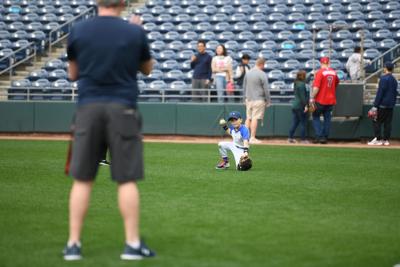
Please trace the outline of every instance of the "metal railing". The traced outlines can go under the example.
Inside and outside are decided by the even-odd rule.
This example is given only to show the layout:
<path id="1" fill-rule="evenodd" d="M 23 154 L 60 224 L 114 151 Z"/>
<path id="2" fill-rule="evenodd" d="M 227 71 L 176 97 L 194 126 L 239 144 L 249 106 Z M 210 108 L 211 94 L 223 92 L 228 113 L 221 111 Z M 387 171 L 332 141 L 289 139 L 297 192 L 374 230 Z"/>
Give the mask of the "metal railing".
<path id="1" fill-rule="evenodd" d="M 364 80 L 365 85 L 368 81 L 370 79 L 382 72 L 383 70 L 384 63 L 388 61 L 395 63 L 396 62 L 400 59 L 400 44 L 399 44 L 385 52 L 378 57 L 371 61 L 370 65 L 372 69 L 372 73 L 367 76 Z"/>
<path id="2" fill-rule="evenodd" d="M 48 50 L 50 54 L 53 46 L 67 38 L 73 24 L 74 23 L 78 20 L 82 18 L 88 19 L 89 18 L 95 16 L 97 10 L 93 7 L 89 8 L 89 9 L 65 22 L 49 32 L 48 41 Z M 57 37 L 53 41 L 53 36 Z"/>
<path id="3" fill-rule="evenodd" d="M 2 70 L 0 70 L 0 75 L 5 74 L 3 73 L 9 72 L 10 77 L 10 81 L 13 73 L 14 68 L 25 62 L 30 60 L 31 59 L 35 59 L 37 54 L 37 48 L 35 43 L 33 42 L 32 42 L 22 47 L 4 57 L 0 59 L 0 65 L 2 65 L 4 61 L 6 66 L 8 65 L 9 66 Z M 25 50 L 25 54 L 20 60 L 16 60 L 19 54 L 24 52 Z"/>

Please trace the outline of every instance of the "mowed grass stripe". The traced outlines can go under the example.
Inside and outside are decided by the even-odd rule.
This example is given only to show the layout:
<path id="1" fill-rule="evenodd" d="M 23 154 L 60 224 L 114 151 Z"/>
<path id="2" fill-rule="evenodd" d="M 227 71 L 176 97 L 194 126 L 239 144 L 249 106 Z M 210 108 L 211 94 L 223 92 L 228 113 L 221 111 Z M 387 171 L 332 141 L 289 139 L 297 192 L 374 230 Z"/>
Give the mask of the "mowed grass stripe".
<path id="1" fill-rule="evenodd" d="M 109 180 L 108 167 L 101 167 L 93 192 L 91 206 L 87 219 L 82 240 L 84 260 L 72 265 L 81 266 L 234 266 L 391 266 L 400 259 L 399 231 L 400 225 L 400 166 L 398 162 L 399 150 L 276 146 L 253 146 L 250 151 L 255 166 L 250 172 L 238 172 L 232 169 L 221 171 L 213 169 L 218 160 L 217 145 L 145 143 L 146 180 L 140 183 L 141 197 L 141 229 L 148 244 L 159 253 L 156 259 L 132 264 L 119 261 L 119 255 L 123 247 L 123 236 L 122 225 L 116 202 L 116 185 Z M 0 246 L 0 266 L 71 266 L 61 260 L 61 252 L 67 237 L 67 205 L 71 179 L 64 177 L 63 170 L 67 142 L 27 141 L 0 141 Z"/>

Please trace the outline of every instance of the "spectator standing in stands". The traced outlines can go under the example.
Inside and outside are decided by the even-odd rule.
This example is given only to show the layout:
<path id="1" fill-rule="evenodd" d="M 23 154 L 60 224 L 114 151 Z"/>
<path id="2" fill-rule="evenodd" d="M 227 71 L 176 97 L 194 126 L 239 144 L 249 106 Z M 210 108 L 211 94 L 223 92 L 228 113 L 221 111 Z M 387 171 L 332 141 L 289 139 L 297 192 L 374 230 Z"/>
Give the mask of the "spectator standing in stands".
<path id="1" fill-rule="evenodd" d="M 256 61 L 255 67 L 247 72 L 244 78 L 243 85 L 245 98 L 246 110 L 246 121 L 245 123 L 246 127 L 250 129 L 250 143 L 255 144 L 262 142 L 256 138 L 256 133 L 258 125 L 258 120 L 263 120 L 264 116 L 265 109 L 270 105 L 270 101 L 269 84 L 267 74 L 263 71 L 264 69 L 265 59 L 259 57 Z"/>
<path id="2" fill-rule="evenodd" d="M 374 101 L 374 106 L 377 110 L 377 118 L 373 122 L 374 135 L 374 139 L 369 142 L 368 141 L 368 145 L 383 145 L 388 146 L 390 145 L 389 141 L 392 127 L 393 109 L 396 103 L 398 82 L 392 74 L 394 64 L 390 62 L 386 62 L 384 68 L 384 75 L 380 79 L 376 97 Z M 383 141 L 381 138 L 381 130 L 383 124 L 384 130 Z"/>
<path id="3" fill-rule="evenodd" d="M 292 104 L 293 124 L 289 132 L 289 136 L 288 143 L 295 143 L 294 134 L 298 125 L 300 124 L 301 130 L 301 143 L 307 143 L 306 136 L 306 124 L 307 120 L 308 108 L 307 104 L 308 104 L 309 93 L 307 89 L 305 81 L 306 81 L 306 73 L 304 70 L 300 70 L 297 74 L 294 83 L 294 94 L 295 98 Z"/>
<path id="4" fill-rule="evenodd" d="M 217 98 L 219 103 L 224 103 L 224 93 L 226 89 L 227 82 L 233 82 L 232 58 L 227 55 L 226 47 L 221 44 L 216 47 L 216 54 L 212 60 L 212 71 L 214 76 L 214 80 L 217 92 Z"/>
<path id="5" fill-rule="evenodd" d="M 71 161 L 67 161 L 66 170 L 74 179 L 69 198 L 69 237 L 68 242 L 63 252 L 65 260 L 81 260 L 81 233 L 85 216 L 87 212 L 91 193 L 98 167 L 99 160 L 104 156 L 104 151 L 108 149 L 111 155 L 112 161 L 111 169 L 112 179 L 118 183 L 118 203 L 124 224 L 126 245 L 120 259 L 127 260 L 140 259 L 156 255 L 140 240 L 139 229 L 139 192 L 136 182 L 143 177 L 143 150 L 141 130 L 141 116 L 137 108 L 138 85 L 136 77 L 138 70 L 147 75 L 151 73 L 153 64 L 145 31 L 140 26 L 140 17 L 132 16 L 130 23 L 123 20 L 120 16 L 125 7 L 124 1 L 118 0 L 97 0 L 98 8 L 98 16 L 75 24 L 68 37 L 67 51 L 69 66 L 69 78 L 73 81 L 78 80 L 78 104 L 74 122 L 74 135 L 72 147 Z"/>
<path id="6" fill-rule="evenodd" d="M 354 53 L 349 57 L 347 62 L 346 65 L 346 69 L 352 81 L 355 81 L 360 80 L 361 76 L 361 62 L 362 56 L 360 52 L 361 52 L 361 48 L 359 47 L 355 47 L 354 49 Z M 365 63 L 370 64 L 370 61 L 368 60 L 364 60 Z"/>
<path id="7" fill-rule="evenodd" d="M 243 54 L 241 58 L 241 62 L 237 67 L 235 73 L 236 83 L 238 88 L 243 88 L 243 81 L 246 74 L 250 69 L 249 63 L 250 59 L 250 56 L 247 54 Z M 236 90 L 235 91 L 235 96 L 239 96 L 240 94 L 240 92 Z"/>
<path id="8" fill-rule="evenodd" d="M 192 81 L 192 96 L 193 96 L 192 100 L 196 102 L 206 101 L 207 97 L 205 96 L 209 93 L 205 89 L 209 88 L 212 73 L 211 68 L 211 64 L 212 58 L 206 51 L 206 44 L 204 40 L 199 40 L 197 46 L 198 54 L 192 56 L 191 61 L 191 67 L 194 71 Z"/>
<path id="9" fill-rule="evenodd" d="M 316 107 L 312 115 L 313 117 L 313 123 L 315 134 L 315 139 L 312 143 L 317 143 L 326 144 L 329 135 L 331 120 L 331 115 L 333 107 L 336 103 L 336 88 L 339 83 L 339 79 L 337 75 L 336 71 L 330 68 L 330 60 L 327 56 L 320 59 L 321 67 L 316 73 L 311 94 L 310 102 L 310 106 Z M 320 118 L 321 115 L 325 118 L 322 126 Z"/>

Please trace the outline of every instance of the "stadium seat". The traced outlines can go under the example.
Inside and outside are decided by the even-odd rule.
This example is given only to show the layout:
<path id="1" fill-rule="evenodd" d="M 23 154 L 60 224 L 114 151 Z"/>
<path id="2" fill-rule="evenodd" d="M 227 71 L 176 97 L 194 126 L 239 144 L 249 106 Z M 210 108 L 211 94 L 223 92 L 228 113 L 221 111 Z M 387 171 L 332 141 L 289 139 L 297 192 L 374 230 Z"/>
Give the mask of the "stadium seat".
<path id="1" fill-rule="evenodd" d="M 280 21 L 284 21 L 286 20 L 286 16 L 282 13 L 270 13 L 267 17 L 267 21 L 272 22 Z"/>
<path id="2" fill-rule="evenodd" d="M 180 50 L 184 49 L 184 43 L 181 41 L 176 40 L 174 41 L 173 41 L 167 45 L 167 48 L 175 51 L 182 51 Z"/>
<path id="3" fill-rule="evenodd" d="M 182 41 L 186 41 L 197 40 L 198 38 L 198 34 L 196 32 L 192 31 L 187 31 L 189 32 L 185 32 L 182 36 Z"/>
<path id="4" fill-rule="evenodd" d="M 318 53 L 318 58 L 327 57 L 331 58 L 332 59 L 338 58 L 338 55 L 335 49 L 328 49 L 330 48 L 322 50 Z"/>
<path id="5" fill-rule="evenodd" d="M 302 60 L 302 61 L 307 60 L 311 58 L 313 58 L 314 53 L 312 49 L 304 49 L 302 50 L 301 50 L 297 53 L 296 58 Z"/>
<path id="6" fill-rule="evenodd" d="M 357 31 L 354 36 L 356 40 L 357 39 L 361 39 L 362 35 L 363 37 L 363 39 L 368 39 L 373 38 L 373 36 L 371 32 L 367 29 L 361 29 Z"/>
<path id="7" fill-rule="evenodd" d="M 225 31 L 217 35 L 217 40 L 221 42 L 222 42 L 235 39 L 235 35 L 236 36 L 232 31 Z"/>
<path id="8" fill-rule="evenodd" d="M 5 48 L 1 50 L 0 51 L 0 60 L 1 58 L 0 65 L 0 70 L 2 70 L 8 68 L 11 64 L 15 62 L 15 58 L 13 50 L 10 48 Z M 7 57 L 9 58 L 6 58 Z"/>
<path id="9" fill-rule="evenodd" d="M 25 24 L 27 23 L 36 22 L 40 20 L 40 16 L 38 14 L 34 13 L 28 13 L 24 15 L 23 15 L 21 19 L 21 21 L 25 23 Z"/>
<path id="10" fill-rule="evenodd" d="M 183 72 L 187 72 L 191 70 L 191 61 L 189 58 L 188 60 L 182 61 L 180 64 L 180 68 Z"/>
<path id="11" fill-rule="evenodd" d="M 377 49 L 369 48 L 371 49 L 366 49 L 364 52 L 364 57 L 368 59 L 373 59 L 380 56 L 381 53 Z"/>
<path id="12" fill-rule="evenodd" d="M 289 40 L 294 39 L 294 34 L 290 31 L 285 31 L 287 30 L 283 31 L 282 31 L 277 34 L 276 37 L 277 40 Z"/>
<path id="13" fill-rule="evenodd" d="M 350 56 L 354 53 L 354 50 L 352 49 L 347 49 L 340 51 L 338 54 L 338 58 L 343 61 L 347 61 Z"/>
<path id="14" fill-rule="evenodd" d="M 180 34 L 176 31 L 170 31 L 164 34 L 164 39 L 166 42 L 170 42 L 178 40 L 180 40 Z"/>
<path id="15" fill-rule="evenodd" d="M 210 31 L 207 31 L 200 34 L 200 39 L 207 41 L 214 40 L 215 40 L 215 36 L 216 36 L 214 32 Z"/>
<path id="16" fill-rule="evenodd" d="M 272 12 L 280 13 L 285 14 L 289 13 L 289 9 L 287 5 L 285 4 L 278 4 L 272 7 Z"/>
<path id="17" fill-rule="evenodd" d="M 231 5 L 224 5 L 222 6 L 218 9 L 219 14 L 220 13 L 224 13 L 230 15 L 234 14 L 235 12 L 236 14 L 236 9 Z"/>
<path id="18" fill-rule="evenodd" d="M 165 93 L 170 94 L 177 94 L 181 95 L 184 94 L 185 91 L 190 90 L 191 90 L 191 85 L 184 83 L 186 82 L 180 81 L 173 81 L 169 86 L 168 92 Z M 178 98 L 177 101 L 182 100 L 182 98 Z"/>
<path id="19" fill-rule="evenodd" d="M 177 6 L 180 2 L 180 5 L 183 7 L 187 7 L 187 8 L 197 4 L 197 1 L 195 0 L 183 0 L 181 1 L 177 0 L 176 3 Z"/>
<path id="20" fill-rule="evenodd" d="M 250 31 L 244 31 L 242 32 L 241 32 L 237 35 L 236 40 L 239 41 L 245 42 L 245 41 L 249 40 L 253 40 L 255 37 L 254 33 L 253 33 Z"/>
<path id="21" fill-rule="evenodd" d="M 184 22 L 190 22 L 192 19 L 190 15 L 188 14 L 179 14 L 177 15 L 172 19 L 169 21 L 174 21 L 175 24 L 178 24 Z M 168 14 L 171 18 L 172 18 L 172 16 Z M 167 21 L 169 20 L 164 20 Z"/>
<path id="22" fill-rule="evenodd" d="M 194 28 L 191 22 L 183 22 L 177 25 L 176 26 L 176 31 L 181 32 L 186 32 L 194 30 Z"/>
<path id="23" fill-rule="evenodd" d="M 261 49 L 270 50 L 274 51 L 277 50 L 278 46 L 276 42 L 272 40 L 266 40 L 268 41 L 264 41 L 261 45 Z"/>
<path id="24" fill-rule="evenodd" d="M 305 20 L 305 16 L 302 13 L 298 12 L 293 12 L 295 13 L 290 13 L 287 18 L 287 21 L 292 22 L 303 21 Z M 302 29 L 304 29 L 303 27 Z"/>
<path id="25" fill-rule="evenodd" d="M 158 31 L 163 32 L 161 33 L 166 33 L 172 31 L 176 30 L 175 29 L 175 25 L 173 23 L 169 22 L 166 22 L 158 26 L 154 27 L 154 30 L 157 30 L 158 27 Z M 151 23 L 154 25 L 157 25 L 153 23 Z"/>
<path id="26" fill-rule="evenodd" d="M 341 14 L 344 10 L 344 6 L 340 3 L 333 3 L 331 4 L 326 8 L 326 12 L 335 12 L 333 11 L 341 12 Z"/>
<path id="27" fill-rule="evenodd" d="M 285 78 L 285 82 L 289 82 L 287 83 L 293 82 L 293 80 L 295 80 L 297 76 L 297 74 L 299 70 L 295 70 L 297 69 L 293 70 L 292 70 L 288 72 L 287 73 Z"/>
<path id="28" fill-rule="evenodd" d="M 366 19 L 369 20 L 376 20 L 385 19 L 386 16 L 385 15 L 382 11 L 376 10 L 374 11 L 372 11 L 367 14 Z"/>
<path id="29" fill-rule="evenodd" d="M 398 30 L 394 35 L 394 39 L 397 39 L 399 42 L 400 36 L 400 30 Z"/>
<path id="30" fill-rule="evenodd" d="M 63 6 L 62 6 L 56 9 L 55 13 L 58 15 L 71 14 L 75 13 L 73 12 L 73 8 L 71 6 L 65 5 Z"/>
<path id="31" fill-rule="evenodd" d="M 398 46 L 398 42 L 397 42 L 393 39 L 388 39 L 390 38 L 382 40 L 378 44 L 378 49 L 382 51 L 385 51 L 396 46 L 397 44 Z"/>
<path id="32" fill-rule="evenodd" d="M 254 11 L 259 13 L 263 13 L 265 14 L 269 12 L 270 11 L 270 7 L 269 6 L 265 4 L 265 1 L 264 3 L 257 5 L 255 5 L 255 7 Z"/>
<path id="33" fill-rule="evenodd" d="M 88 11 L 89 8 L 86 6 L 79 6 L 73 9 L 73 14 L 76 16 L 85 12 Z"/>
<path id="34" fill-rule="evenodd" d="M 172 50 L 163 50 L 162 52 L 161 50 L 159 54 L 158 52 L 159 59 L 162 60 L 166 60 L 175 59 L 176 57 L 176 52 Z"/>
<path id="35" fill-rule="evenodd" d="M 256 12 L 258 13 L 254 13 L 250 14 L 250 16 L 248 20 L 249 21 L 254 23 L 255 22 L 264 22 L 265 18 L 265 15 L 262 13 Z"/>
<path id="36" fill-rule="evenodd" d="M 278 21 L 274 23 L 273 23 L 271 27 L 271 30 L 274 31 L 279 31 L 288 30 L 289 28 L 289 26 L 287 22 L 283 21 Z"/>
<path id="37" fill-rule="evenodd" d="M 388 29 L 382 29 L 378 30 L 375 34 L 374 32 L 373 36 L 375 40 L 380 40 L 389 38 L 389 39 L 393 37 L 392 32 Z"/>
<path id="38" fill-rule="evenodd" d="M 149 13 L 145 13 L 141 15 L 142 20 L 144 23 L 151 22 L 155 22 L 156 20 L 154 16 L 151 14 Z"/>
<path id="39" fill-rule="evenodd" d="M 67 74 L 66 70 L 62 69 L 56 69 L 48 73 L 48 78 L 46 78 L 50 81 L 54 81 L 60 79 L 66 79 L 68 78 L 68 74 Z"/>
<path id="40" fill-rule="evenodd" d="M 30 94 L 29 99 L 34 100 L 45 100 L 45 95 L 48 91 L 48 88 L 51 87 L 51 84 L 49 80 L 43 78 L 35 81 L 31 84 L 32 89 L 30 90 Z"/>
<path id="41" fill-rule="evenodd" d="M 271 90 L 275 91 L 279 91 L 281 92 L 283 90 L 288 89 L 288 85 L 283 81 L 276 80 L 278 81 L 273 81 L 270 86 L 271 88 Z M 282 93 L 284 93 L 283 91 Z"/>
<path id="42" fill-rule="evenodd" d="M 232 0 L 217 0 L 214 2 L 216 6 L 222 7 L 223 6 L 230 5 L 231 1 Z"/>
<path id="43" fill-rule="evenodd" d="M 263 58 L 267 60 L 271 60 L 276 58 L 276 55 L 274 51 L 272 50 L 271 50 L 264 49 L 259 51 L 258 56 L 259 57 Z"/>
<path id="44" fill-rule="evenodd" d="M 20 39 L 27 39 L 29 35 L 25 30 L 19 30 L 17 31 L 12 33 L 10 39 L 12 41 L 16 41 Z"/>
<path id="45" fill-rule="evenodd" d="M 173 15 L 177 15 L 183 13 L 184 11 L 182 7 L 178 5 L 174 5 L 167 9 L 167 13 Z"/>
<path id="46" fill-rule="evenodd" d="M 294 41 L 286 40 L 287 41 L 283 41 L 280 46 L 280 47 L 282 50 L 286 49 L 291 50 L 295 50 L 296 48 L 296 43 Z"/>
<path id="47" fill-rule="evenodd" d="M 273 70 L 280 69 L 281 63 L 280 64 L 277 60 L 269 59 L 267 57 L 264 65 L 264 69 L 267 71 Z"/>
<path id="48" fill-rule="evenodd" d="M 240 46 L 238 42 L 233 40 L 229 40 L 231 41 L 227 41 L 225 44 L 226 49 L 227 49 L 231 50 L 236 51 L 240 49 Z"/>
<path id="49" fill-rule="evenodd" d="M 231 31 L 232 27 L 230 23 L 226 22 L 220 22 L 216 24 L 213 27 L 214 32 L 219 33 L 226 31 Z"/>
<path id="50" fill-rule="evenodd" d="M 342 70 L 337 70 L 336 72 L 339 79 L 339 80 L 343 81 L 341 80 L 346 80 L 347 78 L 347 77 L 346 73 Z"/>
<path id="51" fill-rule="evenodd" d="M 158 25 L 156 25 L 156 24 L 152 22 L 148 22 L 148 23 L 143 24 L 143 28 L 147 31 L 145 32 L 157 31 L 158 29 Z"/>
<path id="52" fill-rule="evenodd" d="M 255 40 L 260 42 L 266 40 L 274 40 L 275 38 L 275 34 L 270 31 L 262 31 L 258 33 L 256 33 Z"/>
<path id="53" fill-rule="evenodd" d="M 313 29 L 317 29 L 317 30 L 321 29 L 325 29 L 329 28 L 329 26 L 327 22 L 323 21 L 316 21 L 312 23 L 311 28 Z"/>
<path id="54" fill-rule="evenodd" d="M 301 42 L 298 46 L 298 48 L 303 49 L 310 49 L 312 50 L 314 46 L 314 44 L 312 40 L 305 40 Z"/>
<path id="55" fill-rule="evenodd" d="M 233 27 L 232 31 L 237 32 L 239 32 L 248 31 L 250 28 L 249 24 L 247 22 L 241 21 L 243 22 L 238 22 L 233 25 Z"/>
<path id="56" fill-rule="evenodd" d="M 197 14 L 192 17 L 192 22 L 196 23 L 201 22 L 208 22 L 209 20 L 209 16 L 207 14 L 201 13 L 199 14 Z"/>
<path id="57" fill-rule="evenodd" d="M 212 15 L 210 19 L 211 22 L 215 23 L 227 21 L 230 21 L 229 16 L 227 14 L 223 13 L 217 13 L 213 15 Z"/>
<path id="58" fill-rule="evenodd" d="M 0 39 L 0 50 L 7 48 L 12 48 L 13 44 L 9 39 Z"/>
<path id="59" fill-rule="evenodd" d="M 344 69 L 344 65 L 340 60 L 336 59 L 332 59 L 331 61 L 330 59 L 330 65 L 333 69 L 337 70 Z"/>
<path id="60" fill-rule="evenodd" d="M 216 40 L 211 40 L 213 41 L 208 41 L 206 44 L 206 48 L 210 50 L 215 51 L 217 47 L 220 43 Z M 228 49 L 227 46 L 226 48 Z"/>
<path id="61" fill-rule="evenodd" d="M 242 45 L 242 49 L 248 49 L 253 51 L 257 51 L 259 50 L 259 46 L 257 42 L 250 40 L 245 42 Z"/>
<path id="62" fill-rule="evenodd" d="M 212 30 L 212 27 L 210 23 L 206 22 L 202 22 L 195 25 L 195 31 L 199 33 L 206 32 L 208 32 Z"/>
<path id="63" fill-rule="evenodd" d="M 330 34 L 329 30 L 320 30 L 322 31 L 318 31 L 316 35 L 316 39 L 319 40 L 328 40 L 330 36 Z"/>
<path id="64" fill-rule="evenodd" d="M 36 31 L 40 31 L 44 30 L 44 27 L 42 23 L 38 22 L 32 22 L 25 26 L 26 31 L 31 32 Z"/>
<path id="65" fill-rule="evenodd" d="M 278 69 L 275 69 L 268 72 L 268 78 L 271 82 L 279 80 L 278 81 L 284 80 L 285 76 L 285 75 L 282 71 Z"/>
<path id="66" fill-rule="evenodd" d="M 353 2 L 349 4 L 346 8 L 346 10 L 350 12 L 353 11 L 361 11 L 361 13 L 364 9 L 364 8 L 361 4 L 356 2 L 356 3 Z"/>
<path id="67" fill-rule="evenodd" d="M 235 55 L 233 55 L 234 59 L 235 57 L 237 61 L 240 61 L 242 56 L 245 54 L 249 55 L 250 57 L 251 58 L 256 59 L 257 57 L 257 53 L 252 50 L 246 49 L 240 51 Z"/>
<path id="68" fill-rule="evenodd" d="M 338 45 L 338 49 L 342 49 L 343 51 L 343 49 L 354 48 L 355 46 L 355 44 L 353 40 L 349 39 L 347 39 L 340 41 L 340 43 Z"/>
<path id="69" fill-rule="evenodd" d="M 155 19 L 155 23 L 157 24 L 161 24 L 167 22 L 179 22 L 190 21 L 190 17 L 186 14 L 180 14 L 174 17 L 172 15 L 168 14 L 161 14 L 157 16 L 155 16 L 153 15 Z M 186 19 L 186 20 L 184 19 L 185 17 Z"/>
<path id="70" fill-rule="evenodd" d="M 258 32 L 264 31 L 265 30 L 269 28 L 269 26 L 266 22 L 262 21 L 257 21 L 259 22 L 256 22 L 250 26 L 251 30 L 252 31 L 257 33 Z"/>
<path id="71" fill-rule="evenodd" d="M 65 64 L 62 60 L 58 59 L 53 59 L 46 62 L 44 68 L 47 71 L 51 71 L 57 69 L 63 69 L 65 68 Z"/>
<path id="72" fill-rule="evenodd" d="M 300 68 L 300 62 L 298 60 L 294 59 L 290 59 L 283 62 L 281 69 L 286 70 L 295 70 Z"/>
<path id="73" fill-rule="evenodd" d="M 164 79 L 166 82 L 170 82 L 184 79 L 184 75 L 182 71 L 181 70 L 173 69 L 169 71 L 164 75 Z"/>
<path id="74" fill-rule="evenodd" d="M 303 3 L 298 3 L 300 4 L 294 4 L 294 5 L 290 7 L 290 12 L 296 12 L 305 13 L 309 10 L 308 9 Z"/>
<path id="75" fill-rule="evenodd" d="M 309 59 L 311 60 L 307 60 L 304 64 L 304 69 L 308 71 L 315 69 L 316 70 L 320 68 L 320 64 L 319 60 L 313 59 Z"/>
<path id="76" fill-rule="evenodd" d="M 313 34 L 312 32 L 307 30 L 302 30 L 304 31 L 301 31 L 294 35 L 294 39 L 297 40 L 311 40 L 313 38 Z"/>
<path id="77" fill-rule="evenodd" d="M 184 61 L 191 59 L 191 56 L 195 54 L 194 53 L 193 50 L 183 50 L 179 52 L 177 56 L 177 60 Z"/>
<path id="78" fill-rule="evenodd" d="M 340 30 L 336 32 L 333 35 L 333 39 L 340 40 L 347 39 L 351 39 L 353 38 L 353 34 L 348 30 Z"/>
<path id="79" fill-rule="evenodd" d="M 396 30 L 400 29 L 400 19 L 397 19 L 395 20 L 390 23 L 390 27 L 392 30 Z"/>
<path id="80" fill-rule="evenodd" d="M 150 47 L 151 49 L 156 51 L 160 51 L 164 50 L 166 46 L 165 42 L 161 41 L 155 41 L 151 43 L 150 42 Z"/>
<path id="81" fill-rule="evenodd" d="M 316 12 L 311 12 L 313 13 L 309 13 L 306 17 L 306 21 L 320 21 L 324 20 L 324 15 L 322 13 Z"/>
<path id="82" fill-rule="evenodd" d="M 294 51 L 290 50 L 281 50 L 277 55 L 277 60 L 280 61 L 285 61 L 289 59 L 293 59 L 296 58 L 296 53 Z"/>
<path id="83" fill-rule="evenodd" d="M 324 12 L 325 14 L 325 7 L 324 5 L 320 3 L 316 3 L 316 4 L 311 5 L 309 9 L 310 12 L 314 12 L 323 14 Z"/>
<path id="84" fill-rule="evenodd" d="M 306 22 L 302 21 L 296 21 L 295 23 L 294 21 L 290 27 L 291 30 L 297 31 L 301 31 L 306 30 L 309 26 Z"/>
<path id="85" fill-rule="evenodd" d="M 167 60 L 162 63 L 161 64 L 160 68 L 162 69 L 160 70 L 168 71 L 172 70 L 177 69 L 179 68 L 179 64 L 176 60 L 172 59 L 168 59 L 170 60 Z"/>
<path id="86" fill-rule="evenodd" d="M 164 40 L 164 35 L 163 35 L 158 31 L 153 31 L 149 33 L 148 32 L 147 36 L 150 41 Z"/>
<path id="87" fill-rule="evenodd" d="M 209 15 L 212 15 L 218 12 L 218 8 L 216 6 L 212 5 L 208 5 L 204 7 L 203 6 L 202 12 Z"/>
<path id="88" fill-rule="evenodd" d="M 370 23 L 370 27 L 369 28 L 373 30 L 385 29 L 388 28 L 388 24 L 385 20 L 381 19 L 377 19 L 379 20 L 374 20 L 374 21 Z"/>
<path id="89" fill-rule="evenodd" d="M 11 86 L 8 91 L 8 99 L 11 100 L 26 100 L 27 98 L 26 93 L 27 95 L 28 88 L 31 87 L 31 82 L 27 79 L 21 79 L 19 80 L 15 80 L 11 82 Z"/>
<path id="90" fill-rule="evenodd" d="M 199 0 L 197 3 L 198 5 L 202 7 L 210 5 L 214 5 L 214 0 Z"/>
<path id="91" fill-rule="evenodd" d="M 158 15 L 166 13 L 166 11 L 164 7 L 160 5 L 157 5 L 150 9 L 150 13 L 155 16 L 159 16 Z"/>
<path id="92" fill-rule="evenodd" d="M 21 14 L 34 13 L 36 13 L 37 15 L 39 8 L 39 7 L 35 5 L 29 5 L 25 7 L 24 7 L 21 12 Z"/>
<path id="93" fill-rule="evenodd" d="M 390 12 L 387 17 L 389 20 L 394 20 L 399 18 L 400 16 L 400 10 L 394 10 Z"/>
<path id="94" fill-rule="evenodd" d="M 326 40 L 320 41 L 320 42 L 316 44 L 317 49 L 320 50 L 332 48 L 335 48 L 336 45 L 328 39 Z"/>
<path id="95" fill-rule="evenodd" d="M 16 21 L 20 21 L 21 17 L 21 15 L 17 13 L 8 13 L 10 14 L 6 14 L 3 18 L 3 21 L 8 24 Z"/>
<path id="96" fill-rule="evenodd" d="M 400 3 L 397 1 L 391 1 L 387 3 L 383 5 L 383 6 L 382 10 L 386 11 L 399 10 L 400 8 Z"/>
<path id="97" fill-rule="evenodd" d="M 374 11 L 380 11 L 382 9 L 382 5 L 377 2 L 372 2 L 368 3 L 365 7 L 365 11 L 369 11 L 367 12 Z"/>
<path id="98" fill-rule="evenodd" d="M 187 43 L 186 42 L 185 49 L 193 50 L 196 50 L 197 48 L 197 40 L 192 40 L 194 41 L 191 41 Z"/>
<path id="99" fill-rule="evenodd" d="M 263 14 L 263 12 L 259 12 L 253 9 L 253 7 L 252 7 L 248 4 L 242 4 L 244 5 L 240 5 L 237 9 L 238 12 L 248 14 L 260 13 Z"/>

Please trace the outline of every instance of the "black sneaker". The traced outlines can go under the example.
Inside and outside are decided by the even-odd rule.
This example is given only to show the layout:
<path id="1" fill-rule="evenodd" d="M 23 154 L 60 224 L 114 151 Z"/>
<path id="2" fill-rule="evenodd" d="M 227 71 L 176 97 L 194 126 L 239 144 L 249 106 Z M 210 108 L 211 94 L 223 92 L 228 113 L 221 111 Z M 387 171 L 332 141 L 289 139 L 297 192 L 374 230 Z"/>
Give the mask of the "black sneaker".
<path id="1" fill-rule="evenodd" d="M 74 244 L 71 246 L 66 245 L 66 246 L 63 251 L 63 254 L 64 260 L 69 261 L 80 260 L 82 259 L 81 250 L 80 246 L 78 244 Z"/>
<path id="2" fill-rule="evenodd" d="M 319 142 L 321 141 L 317 138 L 313 139 L 312 143 L 315 144 L 321 143 Z"/>
<path id="3" fill-rule="evenodd" d="M 328 143 L 326 138 L 321 138 L 320 140 L 320 144 L 327 144 Z"/>
<path id="4" fill-rule="evenodd" d="M 126 244 L 125 247 L 123 254 L 120 256 L 122 260 L 140 260 L 144 258 L 150 258 L 155 256 L 156 255 L 154 251 L 152 251 L 145 245 L 143 241 L 141 241 L 140 246 L 140 247 L 136 249 Z"/>

